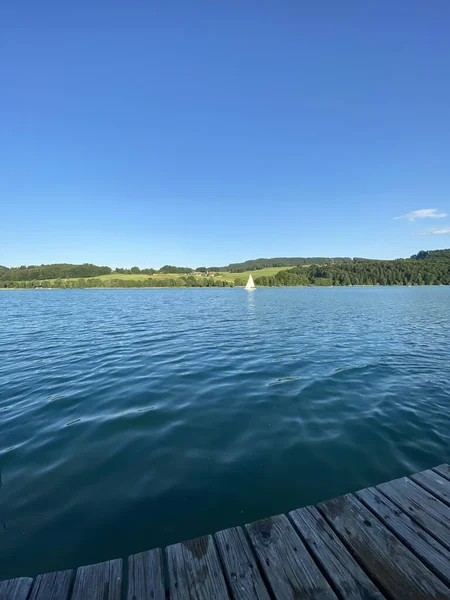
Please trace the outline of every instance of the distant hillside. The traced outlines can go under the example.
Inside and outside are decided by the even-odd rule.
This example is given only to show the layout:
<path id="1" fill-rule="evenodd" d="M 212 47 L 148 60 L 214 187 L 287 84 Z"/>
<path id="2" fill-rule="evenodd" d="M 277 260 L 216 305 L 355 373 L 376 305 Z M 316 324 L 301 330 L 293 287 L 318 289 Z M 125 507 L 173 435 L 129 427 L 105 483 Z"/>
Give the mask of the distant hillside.
<path id="1" fill-rule="evenodd" d="M 306 267 L 295 267 L 291 269 L 281 271 L 270 277 L 255 277 L 256 286 L 338 286 L 361 285 L 450 285 L 450 258 L 444 256 L 432 257 L 421 256 L 420 258 L 389 260 L 356 260 L 349 263 L 322 265 L 313 265 Z"/>
<path id="2" fill-rule="evenodd" d="M 47 265 L 33 265 L 8 268 L 0 265 L 0 281 L 25 281 L 55 279 L 84 278 L 97 277 L 102 275 L 117 274 L 141 274 L 145 275 L 162 274 L 189 274 L 193 272 L 193 268 L 165 265 L 158 270 L 151 268 L 140 269 L 137 265 L 130 269 L 122 268 L 112 269 L 106 266 L 97 266 L 89 263 L 81 264 L 74 264 L 58 263 Z M 205 273 L 209 271 L 218 272 L 242 273 L 249 271 L 261 270 L 267 268 L 306 265 L 312 264 L 321 265 L 348 262 L 352 262 L 352 258 L 326 258 L 322 257 L 310 258 L 300 257 L 296 258 L 264 258 L 231 264 L 225 267 L 198 267 L 196 271 Z"/>
<path id="3" fill-rule="evenodd" d="M 209 270 L 222 271 L 236 273 L 258 270 L 271 267 L 295 266 L 304 265 L 309 265 L 313 264 L 318 265 L 352 262 L 352 258 L 348 257 L 279 257 L 275 258 L 262 258 L 245 261 L 241 263 L 232 263 L 224 267 L 210 267 Z"/>
<path id="4" fill-rule="evenodd" d="M 44 282 L 45 286 L 62 287 L 73 287 L 70 281 L 77 280 L 79 287 L 95 285 L 100 286 L 124 287 L 131 286 L 201 286 L 244 285 L 245 281 L 231 275 L 243 273 L 242 277 L 247 277 L 253 271 L 259 285 L 365 285 L 369 284 L 392 285 L 450 284 L 450 248 L 441 250 L 421 251 L 407 259 L 382 260 L 342 257 L 297 257 L 263 258 L 237 263 L 232 263 L 225 267 L 198 267 L 195 272 L 189 267 L 182 267 L 167 265 L 158 270 L 150 268 L 142 269 L 136 266 L 130 269 L 118 268 L 114 270 L 107 266 L 99 266 L 88 263 L 79 265 L 62 263 L 39 266 L 35 265 L 10 268 L 0 265 L 0 287 L 33 287 L 39 282 Z M 214 277 L 207 277 L 207 271 L 213 271 Z M 108 284 L 102 280 L 106 277 Z"/>
<path id="5" fill-rule="evenodd" d="M 425 251 L 421 251 L 417 254 L 411 256 L 411 259 L 420 259 L 418 260 L 427 259 L 450 259 L 450 249 L 440 249 L 442 250 Z"/>
<path id="6" fill-rule="evenodd" d="M 0 281 L 29 281 L 34 280 L 75 278 L 96 277 L 102 275 L 112 273 L 111 267 L 93 265 L 87 263 L 79 265 L 62 263 L 58 264 L 42 265 L 38 266 L 34 265 L 12 268 L 0 267 Z"/>

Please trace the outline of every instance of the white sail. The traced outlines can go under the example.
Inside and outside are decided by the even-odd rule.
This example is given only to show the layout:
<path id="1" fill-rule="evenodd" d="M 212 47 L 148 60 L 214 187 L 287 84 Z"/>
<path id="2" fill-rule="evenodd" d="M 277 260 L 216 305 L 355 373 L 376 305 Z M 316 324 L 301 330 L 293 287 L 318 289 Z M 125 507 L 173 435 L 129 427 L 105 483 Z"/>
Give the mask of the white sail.
<path id="1" fill-rule="evenodd" d="M 252 290 L 256 289 L 256 287 L 253 280 L 252 275 L 250 275 L 247 283 L 245 287 L 246 290 Z"/>

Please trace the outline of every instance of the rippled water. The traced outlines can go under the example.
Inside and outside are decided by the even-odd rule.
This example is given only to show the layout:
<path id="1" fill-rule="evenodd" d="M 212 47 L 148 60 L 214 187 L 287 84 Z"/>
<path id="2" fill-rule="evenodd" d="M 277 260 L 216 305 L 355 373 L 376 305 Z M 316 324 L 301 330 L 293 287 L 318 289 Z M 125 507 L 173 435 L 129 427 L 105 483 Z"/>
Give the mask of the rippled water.
<path id="1" fill-rule="evenodd" d="M 285 511 L 434 465 L 450 459 L 450 288 L 311 288 L 259 289 L 251 295 L 239 289 L 9 291 L 0 293 L 0 578 L 56 570 L 134 553 Z"/>

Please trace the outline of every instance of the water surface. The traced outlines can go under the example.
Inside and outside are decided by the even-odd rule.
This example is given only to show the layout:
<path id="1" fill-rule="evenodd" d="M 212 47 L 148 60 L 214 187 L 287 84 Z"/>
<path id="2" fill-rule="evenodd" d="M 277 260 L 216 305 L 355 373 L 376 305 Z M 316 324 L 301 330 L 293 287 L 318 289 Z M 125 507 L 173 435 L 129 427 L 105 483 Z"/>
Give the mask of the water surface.
<path id="1" fill-rule="evenodd" d="M 271 288 L 248 293 L 241 289 L 83 290 L 8 291 L 0 293 L 0 579 L 79 566 L 160 546 L 288 510 L 429 467 L 450 460 L 450 287 L 392 288 Z"/>

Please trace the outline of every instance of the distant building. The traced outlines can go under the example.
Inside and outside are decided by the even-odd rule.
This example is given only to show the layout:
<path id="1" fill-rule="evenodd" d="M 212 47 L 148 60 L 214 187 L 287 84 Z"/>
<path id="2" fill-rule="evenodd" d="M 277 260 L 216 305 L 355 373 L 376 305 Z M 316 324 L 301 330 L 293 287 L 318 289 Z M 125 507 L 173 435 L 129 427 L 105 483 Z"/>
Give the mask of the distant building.
<path id="1" fill-rule="evenodd" d="M 209 271 L 208 274 L 208 276 L 214 276 L 217 274 L 213 271 Z"/>

